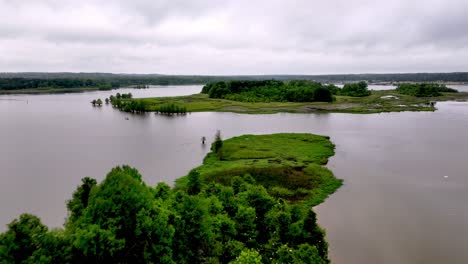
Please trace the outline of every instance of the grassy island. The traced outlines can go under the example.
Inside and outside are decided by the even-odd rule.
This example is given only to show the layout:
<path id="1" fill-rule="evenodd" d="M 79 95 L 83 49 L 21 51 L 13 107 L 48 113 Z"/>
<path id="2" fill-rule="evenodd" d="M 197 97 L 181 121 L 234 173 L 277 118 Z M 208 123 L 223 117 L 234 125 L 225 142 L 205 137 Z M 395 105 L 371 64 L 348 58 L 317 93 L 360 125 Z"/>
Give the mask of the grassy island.
<path id="1" fill-rule="evenodd" d="M 329 141 L 328 137 L 308 134 L 284 133 L 286 134 L 260 135 L 245 135 L 225 140 L 220 150 L 210 152 L 205 158 L 202 166 L 195 169 L 205 182 L 216 182 L 227 185 L 231 184 L 232 178 L 252 177 L 255 182 L 265 187 L 271 195 L 293 202 L 305 203 L 310 207 L 321 203 L 328 195 L 332 193 L 341 185 L 341 181 L 333 177 L 333 174 L 324 165 L 328 162 L 328 158 L 334 155 L 334 145 Z M 188 177 L 184 177 L 176 180 L 176 188 L 186 189 Z"/>
<path id="2" fill-rule="evenodd" d="M 208 111 L 262 114 L 282 112 L 303 113 L 326 112 L 353 113 L 371 113 L 413 111 L 436 111 L 434 101 L 462 100 L 468 100 L 468 93 L 449 88 L 444 85 L 423 83 L 415 84 L 402 83 L 394 90 L 368 90 L 366 82 L 345 84 L 342 89 L 332 84 L 326 85 L 311 81 L 282 81 L 270 80 L 268 81 L 234 81 L 210 83 L 204 86 L 201 93 L 188 96 L 149 98 L 126 100 L 122 100 L 122 105 L 133 105 L 138 106 L 146 112 L 157 112 L 164 106 L 171 105 L 175 108 L 181 108 L 189 112 L 199 112 Z"/>
<path id="3" fill-rule="evenodd" d="M 435 111 L 436 107 L 429 104 L 432 101 L 468 100 L 468 93 L 464 92 L 454 93 L 441 93 L 441 96 L 433 97 L 418 97 L 399 93 L 397 90 L 377 90 L 372 92 L 369 96 L 363 97 L 335 96 L 335 101 L 330 103 L 326 102 L 243 102 L 231 100 L 210 98 L 207 94 L 196 94 L 188 96 L 132 99 L 143 103 L 147 112 L 157 111 L 161 105 L 173 104 L 186 108 L 187 112 L 229 112 L 253 114 L 266 114 L 282 112 L 299 113 L 372 113 L 390 112 L 413 111 Z"/>
<path id="4" fill-rule="evenodd" d="M 318 204 L 341 185 L 341 181 L 333 177 L 332 173 L 323 166 L 334 152 L 334 146 L 327 137 L 305 134 L 246 135 L 222 141 L 219 133 L 210 152 L 206 157 L 202 165 L 177 181 L 176 187 L 172 188 L 164 182 L 151 187 L 144 183 L 140 174 L 136 169 L 125 166 L 113 168 L 101 183 L 89 177 L 84 178 L 67 204 L 68 214 L 64 227 L 50 230 L 35 215 L 23 214 L 8 225 L 8 230 L 0 235 L 0 263 L 235 263 L 329 263 L 327 243 L 322 229 L 317 225 L 316 216 L 310 206 Z"/>

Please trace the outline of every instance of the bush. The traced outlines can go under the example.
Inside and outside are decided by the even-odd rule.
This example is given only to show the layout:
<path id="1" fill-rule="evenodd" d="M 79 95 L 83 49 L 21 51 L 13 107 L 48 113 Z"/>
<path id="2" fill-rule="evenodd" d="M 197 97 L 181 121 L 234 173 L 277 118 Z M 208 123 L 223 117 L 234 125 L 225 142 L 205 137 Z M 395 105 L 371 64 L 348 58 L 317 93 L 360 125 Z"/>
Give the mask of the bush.
<path id="1" fill-rule="evenodd" d="M 338 91 L 338 95 L 346 96 L 359 97 L 369 96 L 372 93 L 368 90 L 367 86 L 368 86 L 366 82 L 362 81 L 357 83 L 345 84 L 343 88 L 339 90 Z"/>
<path id="2" fill-rule="evenodd" d="M 434 97 L 441 96 L 443 92 L 453 93 L 457 93 L 458 91 L 454 89 L 446 87 L 445 85 L 442 85 L 430 83 L 423 83 L 413 84 L 407 83 L 403 83 L 398 85 L 397 89 L 396 89 L 399 93 L 418 97 Z"/>

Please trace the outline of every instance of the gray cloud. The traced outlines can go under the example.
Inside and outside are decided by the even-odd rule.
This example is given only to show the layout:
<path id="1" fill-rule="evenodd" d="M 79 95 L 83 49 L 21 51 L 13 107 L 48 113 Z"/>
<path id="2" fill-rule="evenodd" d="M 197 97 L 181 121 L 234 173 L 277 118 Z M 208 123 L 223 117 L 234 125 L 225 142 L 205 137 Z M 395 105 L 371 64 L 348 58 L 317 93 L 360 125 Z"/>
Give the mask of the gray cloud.
<path id="1" fill-rule="evenodd" d="M 41 0 L 33 1 L 11 0 L 0 0 L 0 71 L 84 71 L 187 74 L 261 74 L 284 73 L 294 74 L 347 73 L 372 72 L 468 71 L 468 21 L 464 13 L 468 8 L 468 0 L 400 0 L 374 1 L 362 0 L 350 1 L 340 0 L 320 1 L 292 0 L 222 1 L 200 0 L 189 1 L 175 0 L 142 0 L 126 1 L 84 0 L 80 1 L 60 0 Z"/>

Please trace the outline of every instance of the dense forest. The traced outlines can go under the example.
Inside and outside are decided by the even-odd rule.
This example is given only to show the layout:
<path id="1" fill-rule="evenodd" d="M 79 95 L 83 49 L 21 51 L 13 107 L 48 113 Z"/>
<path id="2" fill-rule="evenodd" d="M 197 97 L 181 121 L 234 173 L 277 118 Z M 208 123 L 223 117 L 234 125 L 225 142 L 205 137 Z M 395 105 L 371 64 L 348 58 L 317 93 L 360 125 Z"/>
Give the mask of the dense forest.
<path id="1" fill-rule="evenodd" d="M 93 88 L 108 89 L 134 85 L 138 86 L 147 85 L 174 85 L 203 84 L 220 81 L 247 80 L 277 80 L 281 81 L 298 80 L 308 80 L 318 82 L 331 83 L 367 81 L 371 83 L 382 82 L 468 82 L 468 73 L 464 72 L 450 73 L 418 73 L 396 74 L 348 74 L 326 75 L 245 75 L 221 76 L 171 75 L 149 74 L 121 74 L 99 73 L 0 73 L 0 90 L 42 89 L 49 88 L 61 89 L 72 88 Z"/>
<path id="2" fill-rule="evenodd" d="M 193 170 L 189 175 L 189 187 L 185 190 L 171 189 L 166 183 L 160 183 L 154 188 L 146 185 L 138 171 L 127 166 L 114 168 L 100 185 L 93 178 L 85 178 L 66 205 L 70 214 L 64 228 L 50 230 L 34 215 L 24 214 L 9 224 L 6 232 L 0 235 L 0 263 L 230 263 L 261 263 L 249 261 L 261 260 L 265 263 L 327 263 L 327 244 L 324 239 L 324 232 L 317 226 L 315 212 L 270 196 L 263 186 L 256 184 L 251 176 L 239 177 L 228 186 L 215 183 L 203 184 L 198 173 Z"/>
<path id="3" fill-rule="evenodd" d="M 107 90 L 114 89 L 120 87 L 120 83 L 107 80 L 102 80 L 80 79 L 37 79 L 15 78 L 0 78 L 0 90 L 18 90 L 27 89 L 56 88 L 86 88 L 90 87 L 97 88 L 103 90 Z"/>
<path id="4" fill-rule="evenodd" d="M 367 96 L 371 94 L 367 87 L 367 83 L 363 81 L 356 83 L 345 84 L 342 89 L 332 84 L 326 85 L 317 82 L 301 80 L 289 81 L 264 80 L 262 81 L 226 81 L 209 83 L 202 88 L 202 93 L 208 94 L 210 98 L 218 98 L 244 102 L 330 102 L 334 101 L 333 95 L 360 97 Z"/>
<path id="5" fill-rule="evenodd" d="M 449 88 L 444 85 L 442 85 L 431 83 L 415 83 L 417 84 L 409 83 L 403 83 L 398 85 L 396 89 L 399 93 L 418 97 L 434 97 L 441 96 L 443 92 L 450 93 L 456 93 L 459 92 L 455 89 Z"/>
<path id="6" fill-rule="evenodd" d="M 315 102 L 313 101 L 329 102 L 333 101 L 332 91 L 328 89 L 328 85 L 323 85 L 319 83 L 310 81 L 288 81 L 288 82 L 272 80 L 265 80 L 263 81 L 227 81 L 211 83 L 204 86 L 202 90 L 202 93 L 208 94 L 210 98 L 218 98 L 246 102 Z M 331 85 L 336 89 L 335 85 Z"/>

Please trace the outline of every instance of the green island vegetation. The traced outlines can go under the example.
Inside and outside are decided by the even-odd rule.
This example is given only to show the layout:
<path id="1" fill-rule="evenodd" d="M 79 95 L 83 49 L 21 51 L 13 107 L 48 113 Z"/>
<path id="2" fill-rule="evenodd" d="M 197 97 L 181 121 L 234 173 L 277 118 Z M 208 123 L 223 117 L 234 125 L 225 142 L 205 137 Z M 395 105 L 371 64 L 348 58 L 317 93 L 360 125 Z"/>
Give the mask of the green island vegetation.
<path id="1" fill-rule="evenodd" d="M 407 89 L 383 90 L 368 90 L 365 82 L 346 84 L 343 88 L 339 88 L 334 85 L 323 85 L 309 81 L 299 81 L 281 82 L 269 80 L 271 81 L 240 81 L 211 83 L 204 86 L 201 94 L 196 94 L 188 96 L 145 98 L 128 100 L 141 102 L 147 112 L 156 112 L 161 105 L 173 104 L 186 108 L 187 112 L 204 112 L 209 111 L 257 114 L 263 114 L 283 112 L 300 113 L 328 112 L 347 113 L 372 113 L 410 111 L 436 111 L 435 105 L 430 102 L 455 100 L 464 101 L 468 100 L 468 92 L 455 92 L 456 90 L 448 88 L 442 85 L 432 84 L 411 84 L 398 86 L 400 87 L 437 87 L 437 93 L 430 96 L 417 96 L 413 93 L 408 94 Z M 321 90 L 319 98 L 329 98 L 331 93 L 332 100 L 316 101 L 315 93 Z M 426 92 L 427 88 L 421 89 Z M 245 84 L 246 88 L 242 88 Z"/>
<path id="2" fill-rule="evenodd" d="M 106 105 L 109 101 L 112 106 L 120 110 L 125 112 L 136 113 L 140 114 L 147 111 L 145 102 L 140 100 L 129 100 L 133 97 L 131 93 L 117 93 L 116 96 L 112 95 L 108 98 L 106 98 Z M 187 113 L 187 110 L 185 106 L 181 106 L 171 103 L 159 105 L 155 112 L 160 114 L 169 115 L 183 115 Z M 93 100 L 93 105 L 96 105 L 96 100 Z"/>
<path id="3" fill-rule="evenodd" d="M 107 90 L 122 87 L 146 87 L 149 85 L 179 85 L 202 84 L 211 83 L 220 81 L 249 80 L 253 81 L 270 80 L 286 81 L 297 80 L 306 80 L 325 83 L 346 83 L 364 81 L 371 83 L 386 84 L 408 82 L 428 82 L 459 83 L 468 83 L 468 72 L 442 73 L 419 73 L 397 74 L 346 74 L 324 75 L 254 75 L 220 76 L 172 75 L 150 74 L 122 74 L 100 73 L 53 73 L 25 72 L 23 73 L 0 73 L 0 94 L 17 93 L 53 93 L 78 92 L 92 90 Z"/>
<path id="4" fill-rule="evenodd" d="M 333 94 L 342 96 L 359 97 L 363 97 L 368 96 L 372 93 L 367 89 L 368 85 L 365 81 L 361 81 L 357 83 L 348 83 L 343 86 L 343 88 L 339 89 L 340 88 L 332 90 Z"/>
<path id="5" fill-rule="evenodd" d="M 116 96 L 112 95 L 108 98 L 106 98 L 106 105 L 110 102 L 112 106 L 122 111 L 134 113 L 142 113 L 146 112 L 144 102 L 139 101 L 135 100 L 130 100 L 134 96 L 130 93 L 116 93 Z"/>
<path id="6" fill-rule="evenodd" d="M 288 82 L 272 80 L 266 80 L 262 81 L 226 81 L 211 83 L 204 86 L 201 93 L 204 94 L 208 94 L 209 98 L 224 99 L 243 102 L 333 102 L 333 97 L 332 92 L 328 85 L 323 85 L 320 83 L 309 81 L 288 81 Z M 340 89 L 333 85 L 331 85 L 335 91 Z"/>
<path id="7" fill-rule="evenodd" d="M 310 206 L 318 204 L 341 185 L 341 181 L 335 178 L 329 170 L 322 166 L 334 152 L 334 146 L 327 137 L 307 134 L 246 135 L 223 141 L 219 132 L 211 150 L 200 167 L 194 169 L 186 176 L 178 180 L 174 189 L 165 183 L 159 183 L 154 187 L 146 185 L 138 171 L 127 166 L 113 168 L 101 183 L 89 177 L 83 178 L 81 184 L 67 203 L 68 215 L 63 228 L 49 229 L 35 215 L 23 214 L 8 225 L 8 230 L 0 235 L 0 263 L 239 263 L 329 263 L 327 242 L 324 237 L 324 231 L 317 224 L 316 215 Z"/>
<path id="8" fill-rule="evenodd" d="M 400 93 L 417 97 L 438 97 L 443 95 L 443 93 L 459 93 L 456 89 L 449 88 L 444 85 L 437 84 L 431 83 L 403 83 L 398 85 L 396 91 Z"/>

